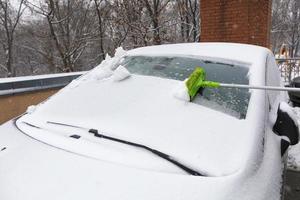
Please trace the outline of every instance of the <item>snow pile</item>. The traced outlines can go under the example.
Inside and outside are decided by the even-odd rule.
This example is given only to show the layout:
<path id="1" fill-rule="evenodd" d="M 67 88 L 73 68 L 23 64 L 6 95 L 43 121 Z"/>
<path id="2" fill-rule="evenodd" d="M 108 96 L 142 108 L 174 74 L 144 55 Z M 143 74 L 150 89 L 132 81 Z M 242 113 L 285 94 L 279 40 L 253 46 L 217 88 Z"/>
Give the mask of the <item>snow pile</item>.
<path id="1" fill-rule="evenodd" d="M 108 78 L 113 75 L 113 71 L 109 68 L 107 67 L 105 68 L 97 68 L 97 70 L 93 71 L 95 72 L 91 74 L 91 78 L 94 80 L 102 80 Z"/>
<path id="2" fill-rule="evenodd" d="M 184 81 L 180 83 L 179 83 L 176 89 L 174 90 L 173 95 L 175 97 L 180 100 L 182 100 L 188 102 L 190 101 L 190 97 L 188 93 L 188 90 L 185 83 L 187 82 Z"/>
<path id="3" fill-rule="evenodd" d="M 105 80 L 112 77 L 114 81 L 119 81 L 124 79 L 131 75 L 130 74 L 124 67 L 119 69 L 115 72 L 115 68 L 120 61 L 127 53 L 122 47 L 118 47 L 115 52 L 115 56 L 113 57 L 107 54 L 106 55 L 105 59 L 98 65 L 93 69 L 86 74 L 72 81 L 66 88 L 67 89 L 73 89 L 78 87 L 82 82 L 89 81 L 100 81 Z"/>
<path id="4" fill-rule="evenodd" d="M 119 57 L 118 58 L 125 56 L 123 55 L 126 55 L 127 51 L 125 51 L 122 47 L 118 47 L 115 51 L 115 57 Z"/>
<path id="5" fill-rule="evenodd" d="M 113 58 L 107 54 L 105 60 L 104 60 L 89 73 L 89 78 L 93 79 L 94 80 L 102 80 L 109 77 L 113 75 L 113 70 L 115 70 L 114 68 L 120 60 L 122 57 L 126 55 L 126 51 L 121 47 L 118 47 L 116 50 L 115 55 Z M 122 70 L 123 72 L 122 74 L 124 75 L 124 70 Z"/>
<path id="6" fill-rule="evenodd" d="M 114 77 L 112 77 L 115 82 L 121 81 L 127 78 L 131 75 L 130 72 L 123 66 L 121 65 L 114 71 L 113 76 Z"/>
<path id="7" fill-rule="evenodd" d="M 299 170 L 300 172 L 300 143 L 296 144 L 298 145 L 292 146 L 291 146 L 289 150 L 288 161 L 288 168 L 294 170 Z M 296 107 L 292 110 L 294 110 L 297 117 L 298 123 L 299 125 L 300 121 L 300 107 Z"/>
<path id="8" fill-rule="evenodd" d="M 34 112 L 36 110 L 36 106 L 34 105 L 32 105 L 28 107 L 26 111 L 26 113 L 30 114 Z"/>
<path id="9" fill-rule="evenodd" d="M 281 102 L 280 105 L 280 109 L 284 112 L 288 113 L 288 114 L 292 119 L 295 123 L 297 127 L 298 125 L 298 120 L 300 120 L 300 119 L 296 113 L 297 111 L 292 109 L 286 102 Z M 300 113 L 299 114 L 300 116 Z"/>

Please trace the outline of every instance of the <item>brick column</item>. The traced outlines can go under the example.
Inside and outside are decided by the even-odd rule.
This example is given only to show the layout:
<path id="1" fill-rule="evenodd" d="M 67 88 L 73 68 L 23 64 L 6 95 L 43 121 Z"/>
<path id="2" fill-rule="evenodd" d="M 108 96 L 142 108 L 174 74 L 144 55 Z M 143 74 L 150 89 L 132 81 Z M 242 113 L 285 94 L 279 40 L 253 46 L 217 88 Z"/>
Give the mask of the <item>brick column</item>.
<path id="1" fill-rule="evenodd" d="M 233 42 L 253 44 L 262 46 L 269 47 L 269 40 L 271 20 L 271 8 L 272 0 L 200 0 L 201 35 L 200 42 Z"/>

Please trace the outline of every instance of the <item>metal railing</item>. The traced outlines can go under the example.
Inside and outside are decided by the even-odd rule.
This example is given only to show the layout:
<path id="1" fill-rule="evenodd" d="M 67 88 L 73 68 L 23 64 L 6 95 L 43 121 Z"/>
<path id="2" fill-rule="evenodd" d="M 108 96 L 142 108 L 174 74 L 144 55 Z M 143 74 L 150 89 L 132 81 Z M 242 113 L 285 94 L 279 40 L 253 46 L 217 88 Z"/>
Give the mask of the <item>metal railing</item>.
<path id="1" fill-rule="evenodd" d="M 85 73 L 86 72 L 76 72 L 72 73 L 66 73 L 56 74 L 46 75 L 28 76 L 12 78 L 6 78 L 0 79 L 0 96 L 10 95 L 27 92 L 36 91 L 55 88 L 61 88 L 65 86 L 73 80 Z"/>
<path id="2" fill-rule="evenodd" d="M 282 79 L 285 82 L 283 83 L 289 84 L 293 78 L 300 76 L 300 58 L 288 58 L 284 59 L 276 59 L 281 75 Z"/>

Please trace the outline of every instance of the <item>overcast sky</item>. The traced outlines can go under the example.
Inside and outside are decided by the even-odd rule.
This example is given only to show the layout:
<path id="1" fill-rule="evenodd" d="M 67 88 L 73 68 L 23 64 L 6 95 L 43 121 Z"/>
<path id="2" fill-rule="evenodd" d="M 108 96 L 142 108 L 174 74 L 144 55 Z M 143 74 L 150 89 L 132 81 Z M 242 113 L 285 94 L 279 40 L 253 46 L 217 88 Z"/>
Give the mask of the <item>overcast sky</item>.
<path id="1" fill-rule="evenodd" d="M 37 18 L 36 14 L 35 16 L 32 16 L 32 14 L 27 8 L 23 14 L 23 18 L 22 16 L 23 20 L 25 17 L 25 20 L 28 20 L 33 17 L 36 18 Z M 15 8 L 16 9 L 18 9 L 19 5 L 19 4 L 21 0 L 9 0 L 11 3 Z M 38 4 L 40 0 L 26 0 L 32 3 Z"/>

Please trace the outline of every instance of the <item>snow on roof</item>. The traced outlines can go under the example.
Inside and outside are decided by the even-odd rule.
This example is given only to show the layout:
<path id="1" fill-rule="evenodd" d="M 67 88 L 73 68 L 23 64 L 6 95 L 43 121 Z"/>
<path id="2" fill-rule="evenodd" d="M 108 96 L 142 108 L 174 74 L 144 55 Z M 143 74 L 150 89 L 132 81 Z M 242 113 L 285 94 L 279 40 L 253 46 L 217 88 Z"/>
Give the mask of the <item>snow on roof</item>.
<path id="1" fill-rule="evenodd" d="M 271 51 L 266 48 L 258 46 L 245 44 L 231 43 L 211 43 L 190 43 L 170 44 L 164 45 L 143 47 L 131 50 L 127 52 L 127 55 L 146 55 L 150 56 L 165 55 L 185 55 L 207 57 L 216 58 L 220 58 L 226 60 L 238 61 L 251 64 L 261 62 L 261 61 L 265 62 L 266 61 L 261 59 L 265 56 Z"/>

